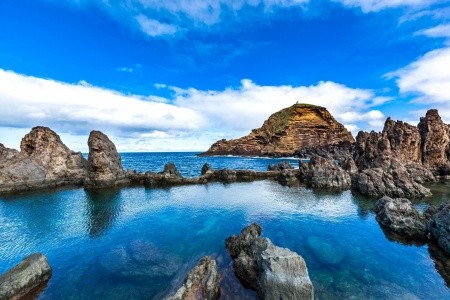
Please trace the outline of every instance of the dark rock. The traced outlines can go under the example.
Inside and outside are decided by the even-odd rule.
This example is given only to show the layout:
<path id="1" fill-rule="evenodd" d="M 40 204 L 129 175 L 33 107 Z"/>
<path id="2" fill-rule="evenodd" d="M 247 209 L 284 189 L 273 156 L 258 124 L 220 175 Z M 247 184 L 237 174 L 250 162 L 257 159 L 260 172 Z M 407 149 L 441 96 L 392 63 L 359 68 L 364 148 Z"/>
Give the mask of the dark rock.
<path id="1" fill-rule="evenodd" d="M 235 170 L 225 169 L 221 169 L 223 170 L 218 170 L 214 171 L 214 177 L 219 181 L 227 183 L 236 182 L 237 178 L 237 173 Z"/>
<path id="2" fill-rule="evenodd" d="M 450 201 L 441 205 L 435 212 L 431 217 L 427 225 L 429 231 L 433 240 L 437 241 L 437 243 L 442 250 L 450 257 Z M 428 212 L 429 216 L 432 213 Z"/>
<path id="3" fill-rule="evenodd" d="M 88 175 L 86 179 L 85 186 L 91 188 L 100 188 L 114 186 L 120 183 L 124 178 L 124 174 L 121 161 L 121 158 L 118 153 L 114 144 L 106 135 L 99 131 L 91 131 L 88 141 L 89 151 L 88 161 L 89 165 Z"/>
<path id="4" fill-rule="evenodd" d="M 204 175 L 212 173 L 213 171 L 212 167 L 207 163 L 205 163 L 202 167 L 201 171 L 201 175 Z"/>
<path id="5" fill-rule="evenodd" d="M 27 297 L 32 297 L 36 296 L 36 293 L 42 289 L 42 287 L 46 285 L 51 276 L 52 271 L 49 265 L 46 257 L 39 253 L 35 253 L 27 257 L 14 267 L 5 273 L 0 278 L 0 299 L 23 299 Z"/>
<path id="6" fill-rule="evenodd" d="M 173 162 L 168 162 L 164 167 L 164 169 L 162 173 L 159 174 L 163 174 L 166 177 L 182 178 L 181 174 L 180 174 L 175 165 Z"/>
<path id="7" fill-rule="evenodd" d="M 275 179 L 276 181 L 282 185 L 289 186 L 297 186 L 300 184 L 299 177 L 299 170 L 282 170 Z"/>
<path id="8" fill-rule="evenodd" d="M 248 135 L 238 139 L 228 141 L 224 140 L 218 141 L 211 146 L 209 150 L 201 155 L 226 155 L 230 154 L 234 155 L 255 156 L 253 155 L 278 157 L 285 156 L 292 156 L 300 149 L 306 147 L 311 147 L 322 146 L 330 144 L 336 144 L 343 141 L 353 142 L 354 140 L 350 132 L 341 124 L 336 121 L 326 108 L 307 104 L 296 104 L 273 114 L 265 121 L 261 128 L 255 129 Z"/>
<path id="9" fill-rule="evenodd" d="M 334 159 L 321 157 L 322 156 L 313 155 L 308 163 L 300 163 L 299 174 L 301 181 L 309 187 L 316 188 L 347 189 L 351 187 L 351 179 L 349 174 L 341 168 L 338 164 Z"/>
<path id="10" fill-rule="evenodd" d="M 306 264 L 303 258 L 296 253 L 284 248 L 274 246 L 269 239 L 260 237 L 261 227 L 257 224 L 252 224 L 242 230 L 238 236 L 234 235 L 226 239 L 226 247 L 230 255 L 233 259 L 233 268 L 236 275 L 244 285 L 256 290 L 259 299 L 314 299 L 313 287 L 308 275 Z"/>
<path id="11" fill-rule="evenodd" d="M 388 230 L 403 238 L 407 241 L 409 240 L 414 241 L 427 241 L 427 219 L 414 208 L 409 200 L 400 198 L 395 199 L 385 196 L 376 202 L 375 205 L 374 210 L 376 214 L 376 219 L 383 228 Z"/>
<path id="12" fill-rule="evenodd" d="M 220 284 L 221 278 L 218 269 L 216 261 L 210 257 L 206 256 L 199 261 L 197 266 L 193 268 L 187 276 L 183 285 L 176 293 L 176 294 L 166 299 L 169 300 L 212 300 L 219 299 L 220 295 Z"/>
<path id="13" fill-rule="evenodd" d="M 283 161 L 276 164 L 270 164 L 268 167 L 268 171 L 276 171 L 289 170 L 294 169 L 292 165 L 288 162 L 287 161 Z"/>

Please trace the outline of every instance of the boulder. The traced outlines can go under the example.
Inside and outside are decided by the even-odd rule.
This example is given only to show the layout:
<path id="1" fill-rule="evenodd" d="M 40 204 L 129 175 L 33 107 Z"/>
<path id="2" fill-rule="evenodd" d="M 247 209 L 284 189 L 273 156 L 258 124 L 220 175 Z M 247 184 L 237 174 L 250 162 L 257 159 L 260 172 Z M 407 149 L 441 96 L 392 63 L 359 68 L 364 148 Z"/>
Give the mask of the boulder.
<path id="1" fill-rule="evenodd" d="M 441 205 L 438 209 L 434 211 L 427 225 L 427 229 L 428 229 L 433 240 L 437 241 L 437 243 L 442 250 L 446 253 L 446 255 L 450 256 L 450 201 Z"/>
<path id="2" fill-rule="evenodd" d="M 297 186 L 300 184 L 299 177 L 299 170 L 288 170 L 286 169 L 281 171 L 275 179 L 276 181 L 282 185 L 289 186 Z"/>
<path id="3" fill-rule="evenodd" d="M 202 166 L 201 173 L 202 177 L 204 175 L 210 174 L 210 173 L 214 172 L 214 171 L 211 166 L 207 163 L 206 163 Z"/>
<path id="4" fill-rule="evenodd" d="M 163 171 L 160 174 L 164 175 L 165 177 L 182 178 L 182 176 L 177 169 L 174 163 L 172 162 L 167 162 L 169 163 L 165 164 Z"/>
<path id="5" fill-rule="evenodd" d="M 292 165 L 288 162 L 287 161 L 283 161 L 276 164 L 270 164 L 268 167 L 268 171 L 276 171 L 289 170 L 294 169 Z"/>
<path id="6" fill-rule="evenodd" d="M 112 186 L 119 184 L 124 178 L 124 174 L 121 161 L 121 157 L 118 153 L 114 144 L 106 135 L 99 131 L 91 131 L 88 141 L 89 151 L 88 161 L 89 163 L 89 167 L 87 176 L 85 186 L 91 188 L 100 188 Z"/>
<path id="7" fill-rule="evenodd" d="M 382 227 L 384 229 L 389 231 L 399 237 L 404 239 L 404 241 L 427 241 L 427 219 L 416 210 L 408 199 L 400 198 L 395 199 L 385 196 L 377 201 L 375 204 L 374 210 L 376 214 L 376 219 Z"/>
<path id="8" fill-rule="evenodd" d="M 299 169 L 299 175 L 302 182 L 306 184 L 306 186 L 314 188 L 346 189 L 350 188 L 351 184 L 351 179 L 349 174 L 338 165 L 338 162 L 331 158 L 327 158 L 315 155 L 313 155 L 308 163 L 301 163 Z"/>
<path id="9" fill-rule="evenodd" d="M 210 257 L 206 256 L 199 261 L 197 266 L 193 268 L 187 276 L 181 288 L 173 296 L 166 298 L 169 300 L 212 300 L 219 299 L 220 295 L 220 284 L 221 278 L 218 269 L 216 261 Z"/>
<path id="10" fill-rule="evenodd" d="M 261 227 L 257 224 L 252 224 L 242 230 L 240 234 L 231 236 L 226 239 L 226 247 L 230 255 L 233 259 L 233 268 L 236 275 L 244 285 L 256 291 L 259 299 L 314 299 L 313 288 L 304 259 L 296 253 L 288 249 L 275 246 L 269 239 L 260 237 L 261 231 Z"/>
<path id="11" fill-rule="evenodd" d="M 0 277 L 0 299 L 15 299 L 34 298 L 39 291 L 43 288 L 50 278 L 52 271 L 45 256 L 39 253 L 35 253 L 27 257 L 14 267 L 2 275 Z"/>

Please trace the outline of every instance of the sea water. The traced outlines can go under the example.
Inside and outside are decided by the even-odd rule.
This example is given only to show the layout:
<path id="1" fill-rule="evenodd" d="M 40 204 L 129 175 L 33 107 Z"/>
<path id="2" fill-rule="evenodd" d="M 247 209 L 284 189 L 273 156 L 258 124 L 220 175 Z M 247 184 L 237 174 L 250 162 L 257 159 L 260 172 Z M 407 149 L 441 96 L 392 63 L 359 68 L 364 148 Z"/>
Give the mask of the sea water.
<path id="1" fill-rule="evenodd" d="M 216 259 L 222 276 L 222 299 L 255 299 L 255 293 L 242 287 L 232 272 L 231 260 L 225 249 L 225 239 L 253 222 L 259 223 L 263 229 L 263 235 L 271 239 L 275 245 L 289 248 L 304 257 L 318 299 L 449 299 L 450 291 L 435 266 L 434 253 L 426 246 L 405 245 L 388 239 L 380 228 L 371 211 L 373 200 L 355 196 L 350 191 L 332 192 L 282 186 L 270 180 L 246 183 L 194 185 L 168 188 L 149 188 L 139 187 L 91 191 L 82 189 L 65 189 L 0 198 L 0 272 L 4 272 L 29 254 L 39 251 L 47 256 L 53 269 L 53 274 L 46 289 L 39 295 L 40 299 L 160 299 L 176 290 L 188 272 L 203 255 L 210 255 Z M 125 165 L 134 169 L 148 167 L 157 170 L 168 160 L 175 161 L 186 175 L 195 174 L 188 169 L 190 164 L 196 172 L 206 160 L 216 168 L 242 166 L 252 169 L 265 169 L 272 160 L 239 158 L 199 158 L 186 154 L 169 155 L 139 154 L 145 163 L 135 157 L 136 166 L 129 162 L 129 155 L 123 155 Z M 426 207 L 429 203 L 438 204 L 447 199 L 449 186 L 438 185 L 433 188 L 435 198 L 416 202 L 417 207 Z M 155 156 L 165 157 L 155 164 Z"/>

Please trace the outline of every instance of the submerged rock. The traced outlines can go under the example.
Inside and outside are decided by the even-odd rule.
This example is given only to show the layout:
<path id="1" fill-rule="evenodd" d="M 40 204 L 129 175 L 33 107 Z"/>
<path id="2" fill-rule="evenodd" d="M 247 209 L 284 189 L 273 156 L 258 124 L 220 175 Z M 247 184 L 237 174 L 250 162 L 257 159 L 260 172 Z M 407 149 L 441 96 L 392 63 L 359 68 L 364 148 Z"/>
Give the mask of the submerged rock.
<path id="1" fill-rule="evenodd" d="M 33 298 L 48 281 L 50 279 L 52 271 L 45 256 L 39 253 L 35 253 L 27 257 L 14 267 L 2 275 L 0 277 L 0 299 L 24 299 L 25 297 L 29 297 Z"/>
<path id="2" fill-rule="evenodd" d="M 197 266 L 193 268 L 187 276 L 183 285 L 173 296 L 167 298 L 167 300 L 212 300 L 219 299 L 220 295 L 220 284 L 221 278 L 218 269 L 216 261 L 210 257 L 206 256 L 199 261 Z"/>
<path id="3" fill-rule="evenodd" d="M 431 235 L 432 239 L 434 239 L 442 250 L 446 253 L 446 255 L 450 256 L 450 201 L 441 205 L 435 212 L 431 217 L 427 225 L 427 227 Z"/>
<path id="4" fill-rule="evenodd" d="M 338 247 L 336 247 L 329 243 L 325 240 L 319 237 L 312 236 L 307 239 L 307 244 L 316 257 L 323 263 L 331 265 L 339 264 L 345 259 L 346 255 L 345 251 Z"/>
<path id="5" fill-rule="evenodd" d="M 343 170 L 334 159 L 321 157 L 322 156 L 313 155 L 308 163 L 301 163 L 300 166 L 300 173 L 299 171 L 301 181 L 309 187 L 316 188 L 347 189 L 351 187 L 351 179 L 349 173 Z"/>
<path id="6" fill-rule="evenodd" d="M 427 219 L 416 210 L 408 199 L 399 198 L 395 199 L 385 196 L 376 202 L 375 205 L 374 210 L 376 214 L 376 219 L 383 228 L 388 230 L 406 241 L 427 241 Z"/>
<path id="7" fill-rule="evenodd" d="M 293 156 L 300 148 L 307 147 L 323 146 L 330 144 L 336 144 L 343 141 L 353 142 L 354 140 L 350 132 L 341 124 L 336 121 L 326 108 L 308 104 L 296 104 L 271 115 L 264 123 L 261 128 L 255 129 L 248 135 L 238 139 L 232 140 L 220 140 L 213 144 L 208 151 L 201 155 L 242 155 L 251 156 L 255 155 L 264 156 Z"/>
<path id="8" fill-rule="evenodd" d="M 89 166 L 88 174 L 86 179 L 85 186 L 91 188 L 99 188 L 117 185 L 120 181 L 124 179 L 124 174 L 121 161 L 121 157 L 118 153 L 114 144 L 106 135 L 99 131 L 91 131 L 88 141 L 89 150 L 89 154 L 88 158 Z"/>
<path id="9" fill-rule="evenodd" d="M 258 224 L 252 224 L 242 230 L 240 234 L 231 236 L 226 239 L 226 247 L 230 255 L 233 259 L 233 268 L 236 275 L 244 285 L 256 290 L 259 299 L 314 299 L 313 286 L 309 277 L 305 261 L 300 255 L 288 249 L 275 246 L 269 239 L 260 237 L 262 229 Z"/>

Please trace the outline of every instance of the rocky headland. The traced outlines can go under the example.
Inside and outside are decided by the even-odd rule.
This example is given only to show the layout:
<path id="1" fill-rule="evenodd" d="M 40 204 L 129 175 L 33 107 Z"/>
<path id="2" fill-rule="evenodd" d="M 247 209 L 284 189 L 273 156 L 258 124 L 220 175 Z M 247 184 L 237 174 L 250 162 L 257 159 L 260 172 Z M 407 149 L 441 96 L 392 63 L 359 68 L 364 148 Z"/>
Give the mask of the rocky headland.
<path id="1" fill-rule="evenodd" d="M 336 121 L 326 108 L 307 104 L 296 104 L 271 115 L 260 128 L 252 130 L 250 134 L 241 138 L 233 140 L 220 140 L 213 144 L 205 153 L 201 154 L 206 156 L 213 155 L 230 155 L 253 156 L 293 156 L 299 149 L 307 147 L 316 147 L 339 143 L 344 141 L 353 142 L 354 140 L 350 132 L 341 124 Z"/>

